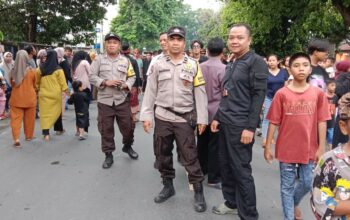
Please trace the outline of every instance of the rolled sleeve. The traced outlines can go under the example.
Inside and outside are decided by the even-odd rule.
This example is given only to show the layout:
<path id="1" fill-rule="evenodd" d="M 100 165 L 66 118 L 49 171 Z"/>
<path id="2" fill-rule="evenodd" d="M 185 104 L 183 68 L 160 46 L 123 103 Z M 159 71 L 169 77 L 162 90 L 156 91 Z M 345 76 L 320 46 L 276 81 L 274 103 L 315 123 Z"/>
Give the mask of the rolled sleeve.
<path id="1" fill-rule="evenodd" d="M 205 87 L 203 84 L 202 86 L 198 86 L 194 88 L 194 93 L 196 102 L 197 118 L 197 124 L 203 124 L 207 125 L 208 123 L 208 101 L 206 92 Z"/>
<path id="2" fill-rule="evenodd" d="M 105 79 L 100 78 L 99 75 L 100 58 L 96 58 L 92 63 L 90 67 L 89 76 L 90 83 L 97 87 L 101 89 L 105 87 L 101 85 L 104 80 Z"/>
<path id="3" fill-rule="evenodd" d="M 140 116 L 140 121 L 152 121 L 154 117 L 154 106 L 156 99 L 157 90 L 158 90 L 156 69 L 155 66 L 152 66 L 152 70 L 150 71 L 149 72 L 147 84 L 142 104 Z"/>

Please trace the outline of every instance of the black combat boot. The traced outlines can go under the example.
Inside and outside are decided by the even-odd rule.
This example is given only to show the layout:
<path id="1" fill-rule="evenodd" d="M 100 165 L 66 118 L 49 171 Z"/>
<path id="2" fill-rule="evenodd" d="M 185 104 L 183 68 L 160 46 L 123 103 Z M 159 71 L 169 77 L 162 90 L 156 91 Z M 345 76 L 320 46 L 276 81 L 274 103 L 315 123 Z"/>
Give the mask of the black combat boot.
<path id="1" fill-rule="evenodd" d="M 113 163 L 113 156 L 111 152 L 109 153 L 105 153 L 106 157 L 102 167 L 105 169 L 107 169 L 111 167 Z"/>
<path id="2" fill-rule="evenodd" d="M 175 190 L 174 188 L 172 179 L 163 179 L 163 184 L 164 186 L 160 193 L 154 199 L 155 203 L 161 203 L 165 201 L 172 196 L 175 195 Z"/>
<path id="3" fill-rule="evenodd" d="M 123 152 L 128 154 L 130 158 L 135 160 L 138 159 L 139 155 L 135 152 L 131 146 L 132 145 L 127 145 L 127 144 L 123 146 L 122 150 Z"/>
<path id="4" fill-rule="evenodd" d="M 195 183 L 194 185 L 193 183 L 194 191 L 194 207 L 195 211 L 199 212 L 203 212 L 206 211 L 207 205 L 206 207 L 206 203 L 203 192 L 203 188 L 202 183 Z"/>

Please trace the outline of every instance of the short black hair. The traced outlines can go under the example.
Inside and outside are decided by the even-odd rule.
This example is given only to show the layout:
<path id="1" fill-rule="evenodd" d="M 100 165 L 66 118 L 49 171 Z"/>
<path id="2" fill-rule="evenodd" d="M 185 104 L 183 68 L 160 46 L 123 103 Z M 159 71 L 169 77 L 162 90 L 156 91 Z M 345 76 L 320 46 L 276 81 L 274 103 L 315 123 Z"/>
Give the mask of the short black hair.
<path id="1" fill-rule="evenodd" d="M 329 46 L 330 46 L 328 41 L 327 40 L 315 39 L 311 41 L 310 40 L 308 47 L 308 54 L 311 55 L 316 51 L 323 52 L 328 52 L 329 48 Z"/>
<path id="2" fill-rule="evenodd" d="M 217 37 L 210 39 L 208 43 L 208 50 L 209 56 L 218 56 L 223 53 L 225 47 L 225 43 L 224 42 L 221 38 Z"/>
<path id="3" fill-rule="evenodd" d="M 74 81 L 73 81 L 72 85 L 73 89 L 74 92 L 78 92 L 80 87 L 82 86 L 82 82 L 78 80 Z"/>
<path id="4" fill-rule="evenodd" d="M 266 57 L 267 61 L 270 57 L 276 57 L 277 61 L 278 60 L 278 56 L 275 54 L 270 54 Z"/>
<path id="5" fill-rule="evenodd" d="M 328 79 L 325 81 L 327 86 L 332 83 L 335 83 L 336 82 L 335 79 L 329 78 L 331 79 Z"/>
<path id="6" fill-rule="evenodd" d="M 64 51 L 68 51 L 73 52 L 72 48 L 67 46 L 68 47 L 64 47 Z"/>
<path id="7" fill-rule="evenodd" d="M 163 33 L 162 31 L 159 35 L 159 37 L 165 34 L 167 34 L 167 32 L 165 30 Z"/>
<path id="8" fill-rule="evenodd" d="M 122 43 L 122 51 L 127 51 L 130 47 L 129 43 L 125 41 Z"/>
<path id="9" fill-rule="evenodd" d="M 197 40 L 193 40 L 190 45 L 190 46 L 193 50 L 193 46 L 196 42 L 197 43 L 200 45 L 200 49 L 201 49 L 205 46 L 204 45 L 200 40 L 196 39 Z"/>
<path id="10" fill-rule="evenodd" d="M 335 58 L 333 57 L 328 57 L 327 60 L 331 60 L 332 64 L 333 63 L 335 62 Z"/>
<path id="11" fill-rule="evenodd" d="M 26 45 L 24 48 L 24 49 L 28 54 L 28 55 L 32 53 L 34 51 L 34 47 L 31 45 Z"/>
<path id="12" fill-rule="evenodd" d="M 252 35 L 252 29 L 250 25 L 246 23 L 236 23 L 238 24 L 234 24 L 230 27 L 229 31 L 231 31 L 232 28 L 237 27 L 245 27 L 248 33 L 248 36 L 251 37 Z"/>
<path id="13" fill-rule="evenodd" d="M 311 65 L 311 60 L 309 55 L 303 52 L 296 52 L 298 53 L 294 53 L 290 58 L 289 62 L 289 66 L 291 67 L 294 61 L 299 58 L 306 58 L 310 63 Z"/>

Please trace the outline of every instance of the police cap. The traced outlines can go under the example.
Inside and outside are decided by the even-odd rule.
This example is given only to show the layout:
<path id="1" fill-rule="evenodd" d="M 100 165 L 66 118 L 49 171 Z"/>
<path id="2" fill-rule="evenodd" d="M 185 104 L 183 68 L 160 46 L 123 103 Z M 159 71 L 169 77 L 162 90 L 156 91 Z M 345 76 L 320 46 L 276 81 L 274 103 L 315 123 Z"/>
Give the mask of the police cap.
<path id="1" fill-rule="evenodd" d="M 106 41 L 110 39 L 115 39 L 120 41 L 121 43 L 121 38 L 117 35 L 113 33 L 108 33 L 105 37 L 104 41 L 105 40 Z"/>
<path id="2" fill-rule="evenodd" d="M 167 33 L 168 35 L 168 37 L 176 35 L 180 36 L 184 38 L 186 38 L 186 32 L 184 28 L 179 26 L 174 26 L 170 28 Z"/>

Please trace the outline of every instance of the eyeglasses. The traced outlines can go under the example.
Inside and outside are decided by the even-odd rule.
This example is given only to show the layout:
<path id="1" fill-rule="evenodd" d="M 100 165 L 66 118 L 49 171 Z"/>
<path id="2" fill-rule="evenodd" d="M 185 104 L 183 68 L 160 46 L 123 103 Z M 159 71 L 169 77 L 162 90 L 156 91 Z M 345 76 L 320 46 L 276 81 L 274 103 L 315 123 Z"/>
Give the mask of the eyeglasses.
<path id="1" fill-rule="evenodd" d="M 195 49 L 196 48 L 200 48 L 200 46 L 199 45 L 195 45 L 191 48 Z"/>

